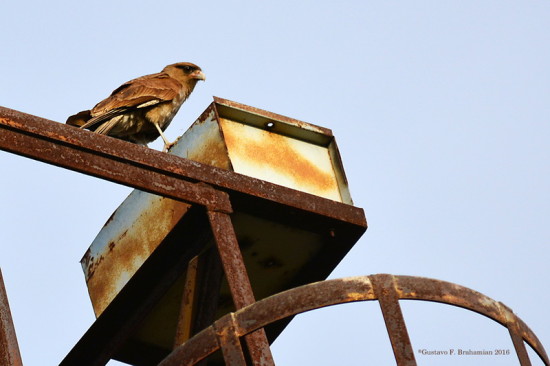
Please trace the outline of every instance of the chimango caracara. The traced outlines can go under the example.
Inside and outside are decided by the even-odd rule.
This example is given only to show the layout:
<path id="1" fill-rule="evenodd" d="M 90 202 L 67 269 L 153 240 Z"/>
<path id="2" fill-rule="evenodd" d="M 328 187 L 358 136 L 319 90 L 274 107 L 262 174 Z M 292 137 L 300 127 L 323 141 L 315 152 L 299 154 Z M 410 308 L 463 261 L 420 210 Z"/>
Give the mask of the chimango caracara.
<path id="1" fill-rule="evenodd" d="M 100 102 L 92 109 L 81 112 L 68 118 L 67 124 L 91 130 L 96 132 L 139 144 L 145 145 L 154 140 L 160 135 L 164 141 L 164 152 L 172 145 L 163 133 L 168 126 L 183 103 L 189 96 L 199 80 L 205 80 L 205 76 L 200 67 L 191 63 L 182 62 L 166 66 L 160 73 L 143 76 L 127 82 L 113 91 L 109 97 Z"/>

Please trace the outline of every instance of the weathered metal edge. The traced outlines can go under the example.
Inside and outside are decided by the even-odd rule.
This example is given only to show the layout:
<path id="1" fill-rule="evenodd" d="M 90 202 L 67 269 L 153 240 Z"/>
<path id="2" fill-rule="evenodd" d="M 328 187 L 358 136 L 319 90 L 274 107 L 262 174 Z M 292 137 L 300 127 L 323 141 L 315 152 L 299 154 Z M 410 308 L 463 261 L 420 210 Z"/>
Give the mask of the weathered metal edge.
<path id="1" fill-rule="evenodd" d="M 282 115 L 258 108 L 214 96 L 214 102 L 219 105 L 228 107 L 235 110 L 244 111 L 244 112 L 262 117 L 268 120 L 277 121 L 303 129 L 323 135 L 329 139 L 333 137 L 333 133 L 330 129 L 299 120 Z"/>

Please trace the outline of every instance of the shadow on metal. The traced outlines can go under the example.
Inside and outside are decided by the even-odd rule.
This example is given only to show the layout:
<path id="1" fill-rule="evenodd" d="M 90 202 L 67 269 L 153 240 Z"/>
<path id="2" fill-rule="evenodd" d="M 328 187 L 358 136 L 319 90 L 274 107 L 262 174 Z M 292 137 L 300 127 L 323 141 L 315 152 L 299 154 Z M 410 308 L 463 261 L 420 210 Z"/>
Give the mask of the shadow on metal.
<path id="1" fill-rule="evenodd" d="M 225 363 L 234 366 L 246 365 L 245 358 L 240 338 L 278 320 L 308 311 L 332 305 L 359 301 L 378 300 L 380 304 L 397 363 L 399 366 L 416 364 L 398 300 L 420 300 L 438 302 L 453 305 L 479 313 L 501 324 L 509 330 L 521 366 L 531 365 L 524 343 L 526 341 L 539 356 L 546 366 L 550 365 L 546 352 L 536 336 L 523 321 L 516 316 L 507 306 L 471 289 L 444 281 L 418 277 L 377 274 L 377 275 L 354 277 L 324 281 L 306 285 L 271 296 L 223 317 L 178 347 L 158 365 L 163 366 L 194 365 L 221 348 Z"/>

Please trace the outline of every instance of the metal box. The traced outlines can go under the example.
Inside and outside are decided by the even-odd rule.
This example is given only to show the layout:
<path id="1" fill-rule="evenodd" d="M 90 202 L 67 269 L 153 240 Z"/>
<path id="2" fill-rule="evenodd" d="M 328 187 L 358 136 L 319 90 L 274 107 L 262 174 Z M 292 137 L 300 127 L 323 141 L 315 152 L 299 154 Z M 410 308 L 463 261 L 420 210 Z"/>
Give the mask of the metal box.
<path id="1" fill-rule="evenodd" d="M 255 297 L 259 299 L 302 284 L 325 279 L 367 228 L 363 209 L 353 207 L 346 179 L 335 140 L 330 130 L 216 97 L 213 102 L 171 149 L 170 153 L 199 162 L 209 184 L 228 192 L 233 208 L 232 221 Z M 95 314 L 98 318 L 109 307 L 140 268 L 163 245 L 179 246 L 184 251 L 187 238 L 210 233 L 208 221 L 192 220 L 191 205 L 140 191 L 135 189 L 109 219 L 95 239 L 81 261 Z M 159 360 L 172 349 L 185 277 L 177 279 L 121 352 L 116 359 L 132 363 L 137 359 Z M 216 318 L 234 310 L 227 283 L 221 281 Z M 287 323 L 265 331 L 272 341 Z M 213 244 L 208 239 L 204 244 L 205 252 Z"/>
<path id="2" fill-rule="evenodd" d="M 347 182 L 335 139 L 329 129 L 324 128 L 220 98 L 215 98 L 215 101 L 183 135 L 171 152 L 179 156 L 284 186 L 343 203 L 352 204 Z"/>

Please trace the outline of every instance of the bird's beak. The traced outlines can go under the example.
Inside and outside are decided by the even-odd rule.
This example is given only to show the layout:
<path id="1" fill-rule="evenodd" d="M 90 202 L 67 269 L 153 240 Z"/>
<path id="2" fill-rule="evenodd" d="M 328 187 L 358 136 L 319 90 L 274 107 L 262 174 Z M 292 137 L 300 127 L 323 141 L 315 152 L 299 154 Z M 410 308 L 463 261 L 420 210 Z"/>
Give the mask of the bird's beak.
<path id="1" fill-rule="evenodd" d="M 191 76 L 195 79 L 200 80 L 206 81 L 206 77 L 205 74 L 200 70 L 196 70 L 198 71 L 193 72 Z"/>

